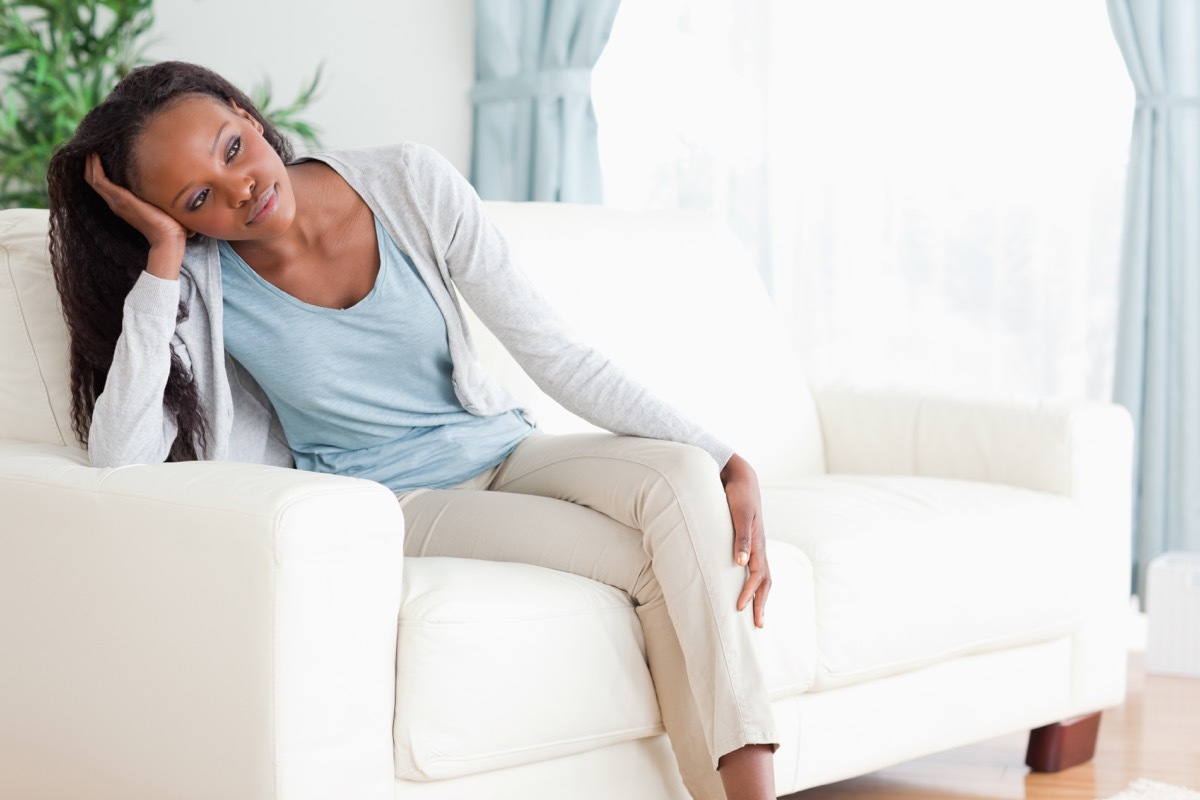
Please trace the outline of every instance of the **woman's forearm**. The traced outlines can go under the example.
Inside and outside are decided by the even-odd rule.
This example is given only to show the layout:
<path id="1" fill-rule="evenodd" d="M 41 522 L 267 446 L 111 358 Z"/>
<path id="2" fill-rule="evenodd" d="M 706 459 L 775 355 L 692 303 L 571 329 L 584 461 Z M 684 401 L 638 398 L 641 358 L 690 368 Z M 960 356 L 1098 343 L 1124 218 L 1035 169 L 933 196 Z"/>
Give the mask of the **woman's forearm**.
<path id="1" fill-rule="evenodd" d="M 117 342 L 104 387 L 94 407 L 88 439 L 89 455 L 93 466 L 111 467 L 139 463 L 160 463 L 166 459 L 176 435 L 175 420 L 164 408 L 164 394 L 170 368 L 179 297 L 179 282 L 156 277 L 148 273 L 140 277 L 125 301 L 121 335 Z"/>

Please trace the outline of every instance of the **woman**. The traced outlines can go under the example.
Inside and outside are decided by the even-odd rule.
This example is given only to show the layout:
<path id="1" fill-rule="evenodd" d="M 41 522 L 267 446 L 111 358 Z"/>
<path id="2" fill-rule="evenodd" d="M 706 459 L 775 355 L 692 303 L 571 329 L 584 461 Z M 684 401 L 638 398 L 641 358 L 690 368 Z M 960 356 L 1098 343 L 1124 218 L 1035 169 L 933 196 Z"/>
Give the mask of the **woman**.
<path id="1" fill-rule="evenodd" d="M 432 149 L 410 144 L 294 160 L 287 144 L 238 89 L 206 69 L 177 61 L 134 69 L 86 119 L 50 163 L 51 257 L 71 334 L 73 423 L 95 466 L 197 459 L 244 460 L 364 477 L 391 487 L 405 511 L 405 553 L 522 561 L 586 575 L 626 590 L 636 602 L 662 712 L 686 785 L 696 797 L 774 798 L 771 757 L 777 742 L 765 688 L 752 651 L 750 621 L 761 627 L 769 581 L 756 476 L 745 460 L 636 385 L 596 352 L 574 340 L 517 269 L 469 184 Z M 455 293 L 459 293 L 542 388 L 570 410 L 619 435 L 552 436 L 538 433 L 514 399 L 480 373 Z"/>

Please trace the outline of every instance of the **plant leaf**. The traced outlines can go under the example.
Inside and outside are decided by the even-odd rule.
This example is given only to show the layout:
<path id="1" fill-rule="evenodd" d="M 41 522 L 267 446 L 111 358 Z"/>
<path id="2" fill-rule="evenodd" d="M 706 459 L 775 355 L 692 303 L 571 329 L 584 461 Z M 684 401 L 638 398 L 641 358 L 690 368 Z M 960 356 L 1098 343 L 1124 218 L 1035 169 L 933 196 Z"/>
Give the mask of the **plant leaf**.
<path id="1" fill-rule="evenodd" d="M 46 167 L 55 148 L 73 134 L 80 120 L 133 65 L 144 63 L 145 36 L 154 23 L 153 0 L 0 0 L 0 86 L 6 87 L 0 95 L 0 208 L 16 205 L 47 206 Z"/>

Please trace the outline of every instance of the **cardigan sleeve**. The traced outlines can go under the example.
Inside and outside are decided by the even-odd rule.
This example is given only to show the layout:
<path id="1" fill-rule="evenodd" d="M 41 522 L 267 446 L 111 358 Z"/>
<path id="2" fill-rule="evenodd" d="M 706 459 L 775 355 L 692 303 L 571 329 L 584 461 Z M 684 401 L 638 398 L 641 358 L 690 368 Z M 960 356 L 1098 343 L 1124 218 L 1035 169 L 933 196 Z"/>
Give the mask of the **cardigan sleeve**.
<path id="1" fill-rule="evenodd" d="M 178 433 L 174 417 L 164 408 L 164 394 L 171 363 L 172 347 L 183 347 L 175 335 L 180 290 L 179 281 L 160 279 L 143 271 L 124 302 L 122 328 L 103 390 L 96 400 L 88 436 L 89 460 L 94 467 L 110 467 L 164 462 Z"/>
<path id="2" fill-rule="evenodd" d="M 464 299 L 542 391 L 579 417 L 614 433 L 669 440 L 704 448 L 722 468 L 735 452 L 630 377 L 607 357 L 574 337 L 563 320 L 515 264 L 503 236 L 491 222 L 476 191 L 446 159 L 432 149 L 418 144 L 407 146 L 407 174 L 421 203 L 437 254 L 445 263 L 451 280 Z"/>

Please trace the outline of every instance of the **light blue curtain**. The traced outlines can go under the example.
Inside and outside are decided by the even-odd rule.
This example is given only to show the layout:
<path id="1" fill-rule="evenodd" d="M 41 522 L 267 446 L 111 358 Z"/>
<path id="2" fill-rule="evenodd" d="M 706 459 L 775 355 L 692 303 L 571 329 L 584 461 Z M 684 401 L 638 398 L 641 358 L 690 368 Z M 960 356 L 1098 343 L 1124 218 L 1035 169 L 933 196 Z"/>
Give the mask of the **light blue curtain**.
<path id="1" fill-rule="evenodd" d="M 596 120 L 591 97 L 591 73 L 610 34 L 620 0 L 476 0 L 476 83 L 470 96 L 474 105 L 474 135 L 471 174 L 476 189 L 484 199 L 599 203 L 602 195 Z"/>
<path id="2" fill-rule="evenodd" d="M 1121 292 L 1114 397 L 1132 411 L 1137 438 L 1135 507 L 1134 582 L 1140 588 L 1149 560 L 1167 550 L 1200 551 L 1200 4 L 1194 0 L 1108 0 L 1109 18 L 1137 93 L 1127 179 L 1126 220 L 1123 235 Z"/>

